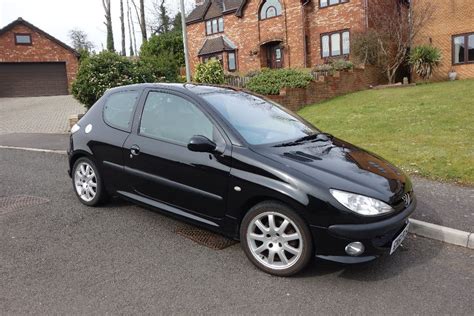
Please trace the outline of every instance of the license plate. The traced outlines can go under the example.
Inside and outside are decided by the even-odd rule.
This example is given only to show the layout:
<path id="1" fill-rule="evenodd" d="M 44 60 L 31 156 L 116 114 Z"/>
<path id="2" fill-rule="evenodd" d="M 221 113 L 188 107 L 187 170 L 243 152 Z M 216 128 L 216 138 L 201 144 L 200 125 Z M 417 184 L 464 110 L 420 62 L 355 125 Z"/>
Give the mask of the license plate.
<path id="1" fill-rule="evenodd" d="M 390 255 L 394 253 L 397 248 L 401 245 L 403 241 L 406 237 L 408 233 L 409 226 L 410 224 L 408 223 L 404 229 L 393 241 L 391 246 Z"/>

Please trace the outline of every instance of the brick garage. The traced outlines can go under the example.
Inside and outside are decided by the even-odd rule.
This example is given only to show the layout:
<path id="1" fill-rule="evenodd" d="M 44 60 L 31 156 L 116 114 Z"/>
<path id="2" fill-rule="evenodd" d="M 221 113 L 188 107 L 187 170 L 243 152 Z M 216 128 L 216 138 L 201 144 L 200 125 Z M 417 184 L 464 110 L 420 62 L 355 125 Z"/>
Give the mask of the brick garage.
<path id="1" fill-rule="evenodd" d="M 435 1 L 429 0 L 414 0 L 413 3 L 415 12 L 424 9 L 427 2 L 433 6 L 433 15 L 421 30 L 415 41 L 414 45 L 432 45 L 440 49 L 442 53 L 442 63 L 435 69 L 432 80 L 439 81 L 448 79 L 448 72 L 452 69 L 458 73 L 458 79 L 474 78 L 474 0 L 439 0 Z M 465 60 L 462 62 L 455 62 L 456 55 L 454 41 L 456 37 L 464 39 L 463 50 L 470 47 L 467 51 L 467 56 L 462 56 Z M 457 50 L 458 55 L 464 55 Z"/>
<path id="2" fill-rule="evenodd" d="M 55 95 L 68 94 L 78 69 L 78 60 L 79 54 L 72 48 L 23 19 L 19 18 L 0 30 L 0 97 L 32 96 Z"/>

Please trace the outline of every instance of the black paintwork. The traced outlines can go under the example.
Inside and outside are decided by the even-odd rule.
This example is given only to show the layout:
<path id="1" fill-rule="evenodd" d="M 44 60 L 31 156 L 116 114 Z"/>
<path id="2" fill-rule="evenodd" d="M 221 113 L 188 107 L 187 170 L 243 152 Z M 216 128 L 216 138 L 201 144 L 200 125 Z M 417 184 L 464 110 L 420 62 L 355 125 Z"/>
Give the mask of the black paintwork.
<path id="1" fill-rule="evenodd" d="M 89 110 L 79 123 L 82 128 L 71 136 L 69 155 L 70 168 L 81 155 L 91 157 L 97 164 L 103 177 L 107 191 L 140 204 L 161 209 L 171 214 L 237 239 L 240 221 L 248 210 L 259 201 L 275 200 L 286 204 L 296 211 L 307 223 L 313 235 L 316 255 L 327 259 L 346 262 L 367 261 L 387 251 L 392 241 L 405 226 L 409 215 L 415 210 L 416 200 L 413 194 L 411 206 L 405 207 L 401 197 L 408 192 L 412 192 L 412 184 L 404 173 L 380 157 L 330 135 L 320 134 L 307 142 L 279 145 L 249 145 L 222 116 L 199 95 L 210 91 L 219 93 L 223 88 L 185 84 L 143 84 L 111 89 Z M 194 140 L 199 143 L 193 148 L 142 136 L 138 132 L 140 119 L 146 97 L 149 91 L 162 91 L 183 96 L 200 108 L 211 120 L 222 136 L 222 142 L 213 153 L 201 152 L 195 148 L 203 145 L 199 139 Z M 102 114 L 104 102 L 111 94 L 125 90 L 133 90 L 140 93 L 135 110 L 133 123 L 130 130 L 124 131 L 109 126 L 104 122 Z M 386 216 L 370 217 L 360 216 L 339 204 L 328 191 L 332 188 L 369 196 L 386 202 L 397 211 Z M 365 256 L 355 258 L 345 256 L 344 247 L 351 241 L 362 241 L 366 247 Z M 94 127 L 88 135 L 83 128 L 90 123 Z M 242 191 L 234 190 L 238 186 Z"/>

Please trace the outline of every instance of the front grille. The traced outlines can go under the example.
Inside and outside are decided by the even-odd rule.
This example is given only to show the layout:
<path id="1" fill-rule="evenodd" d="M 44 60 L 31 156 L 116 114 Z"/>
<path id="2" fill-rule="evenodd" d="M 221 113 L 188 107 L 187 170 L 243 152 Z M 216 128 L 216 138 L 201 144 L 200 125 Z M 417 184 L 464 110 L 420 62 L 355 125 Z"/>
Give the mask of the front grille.
<path id="1" fill-rule="evenodd" d="M 392 205 L 395 210 L 400 211 L 405 209 L 413 203 L 415 196 L 413 191 L 411 191 L 403 194 L 398 198 L 396 202 Z"/>

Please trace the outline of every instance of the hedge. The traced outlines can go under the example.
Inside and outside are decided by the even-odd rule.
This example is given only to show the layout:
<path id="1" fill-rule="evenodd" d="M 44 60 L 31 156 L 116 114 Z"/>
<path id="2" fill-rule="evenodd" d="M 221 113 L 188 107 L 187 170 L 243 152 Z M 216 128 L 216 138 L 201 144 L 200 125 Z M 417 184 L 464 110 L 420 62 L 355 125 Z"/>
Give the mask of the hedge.
<path id="1" fill-rule="evenodd" d="M 246 85 L 247 89 L 256 93 L 268 95 L 278 95 L 281 89 L 286 88 L 306 88 L 313 79 L 312 75 L 309 73 L 304 71 L 293 69 L 278 69 L 274 70 L 266 69 L 261 72 L 253 76 Z"/>

